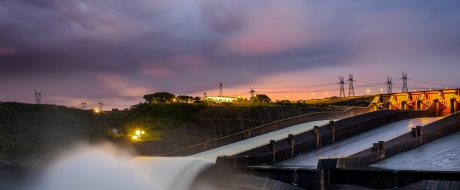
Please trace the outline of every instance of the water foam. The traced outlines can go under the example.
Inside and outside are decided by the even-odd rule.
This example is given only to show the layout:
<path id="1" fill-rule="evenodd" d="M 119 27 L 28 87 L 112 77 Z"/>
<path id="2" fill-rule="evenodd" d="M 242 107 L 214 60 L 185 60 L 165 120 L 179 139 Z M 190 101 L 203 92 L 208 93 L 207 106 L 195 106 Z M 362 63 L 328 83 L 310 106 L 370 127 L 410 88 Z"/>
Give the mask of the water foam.
<path id="1" fill-rule="evenodd" d="M 64 154 L 54 161 L 45 171 L 40 177 L 37 184 L 33 185 L 32 189 L 43 190 L 60 190 L 64 189 L 69 190 L 99 190 L 103 189 L 118 190 L 134 189 L 139 190 L 187 190 L 193 182 L 198 174 L 214 163 L 204 159 L 185 157 L 170 158 L 162 157 L 133 157 L 129 154 L 123 151 L 117 150 L 113 145 L 86 146 L 80 146 L 70 153 Z"/>

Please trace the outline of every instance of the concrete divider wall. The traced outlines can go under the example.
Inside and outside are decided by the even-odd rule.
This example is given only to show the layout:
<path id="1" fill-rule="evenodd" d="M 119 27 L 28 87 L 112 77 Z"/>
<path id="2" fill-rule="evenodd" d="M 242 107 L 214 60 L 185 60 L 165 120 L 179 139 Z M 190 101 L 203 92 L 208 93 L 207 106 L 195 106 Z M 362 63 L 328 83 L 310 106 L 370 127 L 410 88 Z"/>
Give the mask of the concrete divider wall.
<path id="1" fill-rule="evenodd" d="M 324 120 L 340 119 L 357 115 L 369 112 L 376 109 L 375 106 L 371 106 L 367 107 L 353 107 L 347 110 L 340 112 L 336 111 L 326 112 L 313 113 L 289 118 L 273 122 L 228 136 L 210 141 L 203 143 L 179 150 L 165 154 L 160 155 L 163 156 L 187 156 L 223 146 L 243 140 L 271 132 L 288 127 L 295 125 L 313 121 Z M 145 147 L 139 146 L 139 150 Z M 143 152 L 142 149 L 138 152 Z"/>
<path id="2" fill-rule="evenodd" d="M 342 168 L 366 165 L 397 154 L 415 147 L 432 141 L 452 133 L 460 130 L 460 113 L 455 113 L 440 120 L 432 123 L 423 127 L 423 135 L 414 137 L 411 131 L 389 141 L 385 142 L 385 149 L 376 151 L 372 148 L 369 148 L 352 155 L 347 158 L 338 158 L 337 168 Z"/>
<path id="3" fill-rule="evenodd" d="M 317 169 L 294 168 L 296 169 L 288 168 L 272 168 L 274 167 L 266 168 L 260 168 L 241 168 L 241 172 L 248 175 L 252 175 L 267 178 L 274 179 L 274 180 L 290 184 L 295 184 L 300 187 L 308 189 L 312 189 L 318 186 L 317 179 Z"/>
<path id="4" fill-rule="evenodd" d="M 358 185 L 371 188 L 380 189 L 388 189 L 402 187 L 416 183 L 423 180 L 427 180 L 458 181 L 460 172 L 448 171 L 404 171 L 386 170 L 364 169 L 336 169 L 333 173 L 334 180 L 336 180 L 331 183 L 340 184 L 351 184 Z M 436 187 L 441 189 L 441 187 Z"/>
<path id="5" fill-rule="evenodd" d="M 343 119 L 334 123 L 335 129 L 335 139 L 332 138 L 332 132 L 329 127 L 329 123 L 318 128 L 320 139 L 319 147 L 313 130 L 308 131 L 294 136 L 294 154 L 292 154 L 292 149 L 290 145 L 285 143 L 289 141 L 288 138 L 282 139 L 275 143 L 276 147 L 274 153 L 268 145 L 266 145 L 256 148 L 234 155 L 239 158 L 243 157 L 247 159 L 256 160 L 258 159 L 257 164 L 264 164 L 271 163 L 283 160 L 303 152 L 307 152 L 317 148 L 334 142 L 335 141 L 344 139 L 365 131 L 373 129 L 389 123 L 405 119 L 424 117 L 435 117 L 438 111 L 436 104 L 440 104 L 435 101 L 430 107 L 425 110 L 381 110 Z M 366 158 L 359 158 L 352 160 L 347 161 L 349 162 L 362 162 L 362 159 L 370 159 L 374 157 L 370 156 Z M 226 157 L 222 157 L 221 159 L 232 159 L 231 155 Z M 241 161 L 236 163 L 255 163 Z M 271 139 L 267 139 L 267 144 Z M 378 154 L 374 155 L 378 157 Z"/>

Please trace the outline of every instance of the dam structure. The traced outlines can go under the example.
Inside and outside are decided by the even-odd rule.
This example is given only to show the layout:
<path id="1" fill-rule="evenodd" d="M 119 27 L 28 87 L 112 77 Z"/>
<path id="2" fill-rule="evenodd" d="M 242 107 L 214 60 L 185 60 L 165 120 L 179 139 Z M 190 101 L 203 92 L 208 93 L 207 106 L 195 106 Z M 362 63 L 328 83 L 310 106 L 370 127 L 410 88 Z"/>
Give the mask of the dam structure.
<path id="1" fill-rule="evenodd" d="M 276 136 L 261 136 L 265 143 L 246 144 L 254 147 L 243 151 L 217 155 L 214 167 L 217 176 L 223 181 L 227 175 L 242 174 L 268 178 L 307 189 L 341 189 L 368 188 L 383 189 L 405 187 L 410 188 L 423 188 L 434 185 L 455 189 L 460 186 L 460 158 L 458 140 L 460 128 L 460 113 L 458 113 L 460 101 L 458 88 L 443 90 L 382 94 L 376 96 L 365 112 L 327 121 L 321 120 L 321 124 L 315 125 L 311 128 L 311 123 L 302 131 L 289 131 L 289 126 L 282 132 Z"/>

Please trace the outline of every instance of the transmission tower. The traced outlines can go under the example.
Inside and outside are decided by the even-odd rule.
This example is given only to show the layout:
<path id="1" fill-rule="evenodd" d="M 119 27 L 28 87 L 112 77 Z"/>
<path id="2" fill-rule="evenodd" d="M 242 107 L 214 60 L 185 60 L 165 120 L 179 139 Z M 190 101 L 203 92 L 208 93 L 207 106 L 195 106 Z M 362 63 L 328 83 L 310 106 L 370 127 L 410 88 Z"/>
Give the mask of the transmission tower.
<path id="1" fill-rule="evenodd" d="M 35 94 L 36 104 L 41 104 L 41 97 L 42 93 L 41 95 L 41 89 L 40 92 L 37 92 L 34 88 Z"/>
<path id="2" fill-rule="evenodd" d="M 339 76 L 340 80 L 341 81 L 337 84 L 340 84 L 340 96 L 338 97 L 342 97 L 343 94 L 343 97 L 347 97 L 345 95 L 344 88 L 344 84 L 347 84 L 344 82 L 344 78 L 341 76 Z"/>
<path id="3" fill-rule="evenodd" d="M 408 92 L 407 82 L 408 78 L 407 77 L 407 73 L 402 73 L 402 77 L 403 76 L 401 79 L 403 80 L 403 85 L 402 92 Z"/>
<path id="4" fill-rule="evenodd" d="M 392 84 L 392 78 L 391 77 L 387 77 L 387 93 L 392 93 L 392 86 L 393 82 Z"/>
<path id="5" fill-rule="evenodd" d="M 251 87 L 249 93 L 250 91 L 250 97 L 254 97 L 256 91 L 254 91 L 256 90 Z"/>
<path id="6" fill-rule="evenodd" d="M 219 96 L 223 96 L 222 87 L 222 83 L 220 83 L 220 89 Z"/>
<path id="7" fill-rule="evenodd" d="M 355 96 L 353 84 L 354 79 L 353 81 L 353 75 L 351 74 L 349 74 L 349 81 L 348 79 L 349 85 L 349 92 L 348 96 Z"/>
<path id="8" fill-rule="evenodd" d="M 81 99 L 81 109 L 84 110 L 86 109 L 86 99 L 84 103 Z"/>
<path id="9" fill-rule="evenodd" d="M 98 103 L 99 107 L 99 111 L 102 112 L 103 108 L 103 101 L 101 102 L 97 101 L 100 103 Z"/>

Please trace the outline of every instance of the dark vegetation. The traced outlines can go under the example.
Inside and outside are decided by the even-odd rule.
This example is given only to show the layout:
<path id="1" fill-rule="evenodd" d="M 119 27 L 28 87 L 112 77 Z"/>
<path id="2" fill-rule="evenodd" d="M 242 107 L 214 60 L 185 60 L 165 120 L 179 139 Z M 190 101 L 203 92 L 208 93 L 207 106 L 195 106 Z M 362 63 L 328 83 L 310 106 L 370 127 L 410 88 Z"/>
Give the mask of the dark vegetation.
<path id="1" fill-rule="evenodd" d="M 343 101 L 332 104 L 332 105 L 343 106 L 355 106 L 364 107 L 369 105 L 372 101 L 374 97 L 372 96 L 364 96 L 366 97 L 361 97 L 353 99 Z"/>
<path id="2" fill-rule="evenodd" d="M 164 92 L 144 96 L 146 102 L 135 105 L 128 109 L 121 110 L 115 109 L 98 113 L 91 110 L 84 110 L 62 106 L 30 104 L 11 102 L 0 102 L 0 160 L 23 162 L 45 154 L 51 153 L 74 142 L 82 140 L 92 142 L 102 140 L 107 140 L 124 145 L 129 144 L 137 129 L 145 130 L 146 134 L 142 136 L 141 140 L 154 139 L 164 142 L 178 144 L 172 149 L 163 149 L 163 153 L 229 135 L 277 120 L 313 112 L 333 110 L 326 104 L 318 104 L 312 105 L 298 102 L 294 103 L 287 101 L 272 103 L 263 103 L 263 101 L 251 103 L 218 103 L 203 101 L 196 97 L 184 96 L 180 97 Z M 113 133 L 113 129 L 117 129 L 117 133 Z M 259 99 L 266 99 L 264 96 Z"/>

